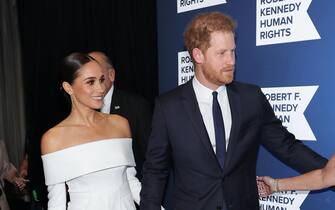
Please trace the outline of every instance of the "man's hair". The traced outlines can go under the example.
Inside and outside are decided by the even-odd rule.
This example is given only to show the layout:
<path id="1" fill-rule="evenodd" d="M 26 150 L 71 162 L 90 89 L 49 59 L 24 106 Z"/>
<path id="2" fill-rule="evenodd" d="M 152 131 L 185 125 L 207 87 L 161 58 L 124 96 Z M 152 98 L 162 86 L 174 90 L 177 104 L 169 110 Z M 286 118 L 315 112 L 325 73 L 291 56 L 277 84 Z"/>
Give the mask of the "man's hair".
<path id="1" fill-rule="evenodd" d="M 210 47 L 211 32 L 229 32 L 234 33 L 236 26 L 234 20 L 230 17 L 222 13 L 218 12 L 210 12 L 208 13 L 204 13 L 197 16 L 189 23 L 184 33 L 184 38 L 185 46 L 192 57 L 192 51 L 194 48 L 198 48 L 204 52 Z"/>
<path id="2" fill-rule="evenodd" d="M 110 58 L 104 53 L 103 52 L 104 58 L 103 58 L 107 64 L 108 68 L 111 69 L 115 69 L 113 64 Z"/>
<path id="3" fill-rule="evenodd" d="M 113 69 L 115 70 L 114 66 L 111 60 L 104 52 L 100 51 L 93 51 L 88 54 L 91 55 L 93 57 L 91 54 L 96 54 L 100 56 L 101 56 L 101 57 L 105 62 L 106 64 L 108 69 Z"/>

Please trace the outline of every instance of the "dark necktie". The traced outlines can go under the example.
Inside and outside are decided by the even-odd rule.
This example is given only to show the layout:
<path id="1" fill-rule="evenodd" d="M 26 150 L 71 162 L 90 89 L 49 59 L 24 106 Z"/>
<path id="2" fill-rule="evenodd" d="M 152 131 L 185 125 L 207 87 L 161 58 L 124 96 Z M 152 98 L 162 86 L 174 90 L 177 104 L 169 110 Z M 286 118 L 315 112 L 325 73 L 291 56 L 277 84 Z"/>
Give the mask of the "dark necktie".
<path id="1" fill-rule="evenodd" d="M 218 92 L 214 91 L 213 93 L 212 91 L 213 98 L 213 102 L 212 109 L 214 125 L 215 134 L 216 148 L 216 156 L 220 164 L 221 168 L 223 168 L 224 164 L 225 152 L 226 148 L 225 143 L 225 135 L 224 124 L 221 109 L 217 98 Z"/>

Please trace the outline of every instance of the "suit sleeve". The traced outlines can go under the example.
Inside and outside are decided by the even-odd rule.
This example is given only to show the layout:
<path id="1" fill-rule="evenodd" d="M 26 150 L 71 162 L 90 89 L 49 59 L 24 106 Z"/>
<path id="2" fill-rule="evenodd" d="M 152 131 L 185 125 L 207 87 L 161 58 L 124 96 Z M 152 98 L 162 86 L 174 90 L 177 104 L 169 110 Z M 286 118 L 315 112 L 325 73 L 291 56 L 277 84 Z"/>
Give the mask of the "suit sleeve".
<path id="1" fill-rule="evenodd" d="M 303 144 L 300 140 L 296 140 L 294 135 L 287 131 L 287 129 L 283 126 L 281 122 L 275 115 L 268 101 L 259 89 L 262 105 L 263 112 L 262 117 L 262 123 L 261 140 L 263 145 L 275 156 L 286 164 L 293 168 L 301 173 L 304 173 L 316 169 L 324 167 L 327 162 L 327 160 Z"/>
<path id="2" fill-rule="evenodd" d="M 152 126 L 152 130 L 148 145 L 146 156 L 146 160 L 144 164 L 143 171 L 143 179 L 142 184 L 141 199 L 140 204 L 141 210 L 160 210 L 165 188 L 166 183 L 168 178 L 169 172 L 171 165 L 171 151 L 167 129 L 166 117 L 164 115 L 164 110 L 162 106 L 157 99 L 153 117 Z"/>

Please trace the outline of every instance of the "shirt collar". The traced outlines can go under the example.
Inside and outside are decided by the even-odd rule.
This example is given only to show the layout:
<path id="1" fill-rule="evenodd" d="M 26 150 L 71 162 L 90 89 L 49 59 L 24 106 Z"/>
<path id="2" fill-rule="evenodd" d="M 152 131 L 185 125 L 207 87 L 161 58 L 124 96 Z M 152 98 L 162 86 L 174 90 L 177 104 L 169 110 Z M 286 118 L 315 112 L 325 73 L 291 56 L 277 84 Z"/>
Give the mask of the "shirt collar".
<path id="1" fill-rule="evenodd" d="M 193 83 L 194 90 L 196 94 L 198 100 L 202 102 L 211 102 L 212 100 L 212 94 L 213 90 L 210 89 L 205 86 L 198 81 L 195 75 L 193 78 L 192 84 Z M 218 87 L 218 89 L 214 91 L 217 91 L 219 95 L 226 91 L 226 86 L 224 85 Z"/>
<path id="2" fill-rule="evenodd" d="M 114 85 L 113 84 L 107 93 L 104 97 L 104 104 L 106 105 L 110 105 L 111 102 L 114 89 Z"/>

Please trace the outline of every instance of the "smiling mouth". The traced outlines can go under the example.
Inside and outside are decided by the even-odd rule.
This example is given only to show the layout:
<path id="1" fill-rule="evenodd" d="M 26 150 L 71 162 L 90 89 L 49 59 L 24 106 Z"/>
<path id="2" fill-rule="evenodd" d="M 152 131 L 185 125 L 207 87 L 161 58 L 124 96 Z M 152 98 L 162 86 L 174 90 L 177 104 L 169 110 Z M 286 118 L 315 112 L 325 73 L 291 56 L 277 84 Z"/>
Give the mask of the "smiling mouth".
<path id="1" fill-rule="evenodd" d="M 103 100 L 104 97 L 102 96 L 93 96 L 92 98 L 95 100 Z"/>

